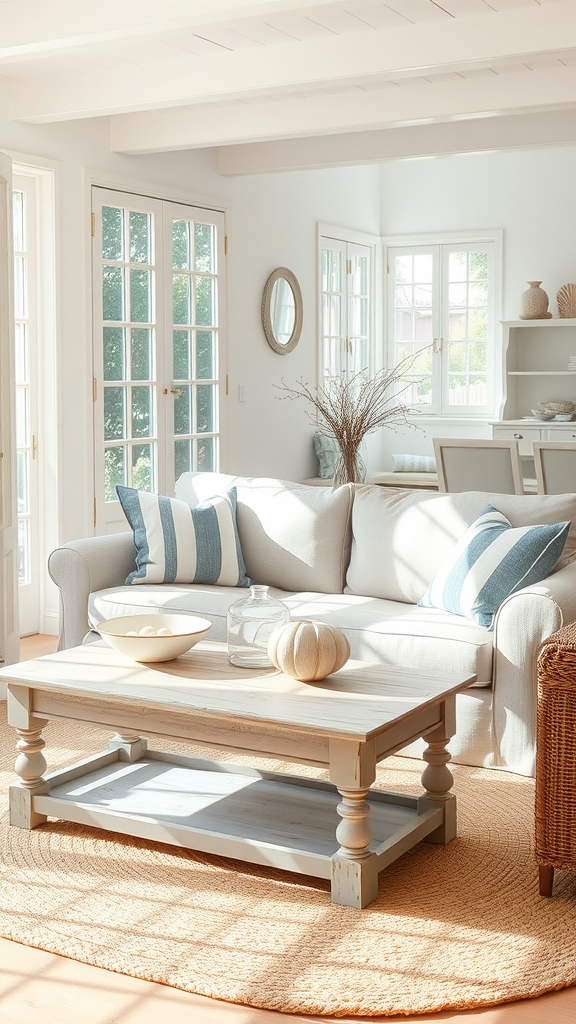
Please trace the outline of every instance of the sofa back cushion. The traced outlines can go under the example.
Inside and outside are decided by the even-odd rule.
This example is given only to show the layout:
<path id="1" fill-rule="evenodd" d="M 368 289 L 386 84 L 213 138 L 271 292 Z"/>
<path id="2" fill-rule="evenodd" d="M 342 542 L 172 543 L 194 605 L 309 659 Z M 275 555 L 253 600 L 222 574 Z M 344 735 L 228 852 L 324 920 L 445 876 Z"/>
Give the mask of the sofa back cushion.
<path id="1" fill-rule="evenodd" d="M 267 478 L 247 478 L 215 473 L 184 473 L 176 483 L 176 497 L 193 505 L 201 503 L 216 494 L 225 494 L 231 486 L 237 489 L 237 525 L 247 573 L 255 582 L 291 591 L 313 591 L 327 593 L 342 593 L 350 554 L 352 489 L 349 485 L 334 490 Z"/>
<path id="2" fill-rule="evenodd" d="M 494 505 L 506 516 L 514 528 L 572 520 L 562 557 L 555 566 L 555 572 L 576 557 L 576 495 L 508 495 L 483 492 L 463 492 L 451 494 L 434 494 L 369 485 L 356 488 L 353 505 L 351 558 L 346 581 L 346 592 L 397 601 L 417 603 L 427 589 L 444 561 L 448 559 L 455 545 L 488 504 Z"/>

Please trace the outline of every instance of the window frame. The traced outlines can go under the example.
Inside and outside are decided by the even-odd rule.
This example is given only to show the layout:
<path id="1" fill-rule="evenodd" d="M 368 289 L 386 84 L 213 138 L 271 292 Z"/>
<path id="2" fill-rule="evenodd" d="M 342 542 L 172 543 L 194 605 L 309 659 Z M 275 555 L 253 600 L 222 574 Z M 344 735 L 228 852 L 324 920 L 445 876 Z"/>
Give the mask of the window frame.
<path id="1" fill-rule="evenodd" d="M 432 368 L 434 401 L 432 407 L 420 408 L 415 404 L 408 413 L 410 421 L 444 420 L 448 422 L 465 421 L 488 421 L 497 416 L 502 400 L 504 384 L 503 373 L 503 338 L 501 324 L 502 313 L 503 229 L 480 229 L 474 231 L 394 236 L 384 236 L 383 243 L 384 286 L 382 290 L 384 306 L 384 357 L 387 365 L 395 365 L 394 342 L 391 266 L 393 255 L 397 250 L 426 251 L 437 249 L 439 272 L 433 304 L 433 337 L 438 340 L 446 336 L 443 329 L 448 313 L 445 271 L 449 248 L 468 248 L 489 244 L 493 250 L 492 258 L 493 268 L 490 302 L 493 326 L 492 343 L 488 350 L 487 382 L 488 400 L 485 407 L 448 405 L 447 338 L 442 345 L 443 351 L 434 351 Z"/>

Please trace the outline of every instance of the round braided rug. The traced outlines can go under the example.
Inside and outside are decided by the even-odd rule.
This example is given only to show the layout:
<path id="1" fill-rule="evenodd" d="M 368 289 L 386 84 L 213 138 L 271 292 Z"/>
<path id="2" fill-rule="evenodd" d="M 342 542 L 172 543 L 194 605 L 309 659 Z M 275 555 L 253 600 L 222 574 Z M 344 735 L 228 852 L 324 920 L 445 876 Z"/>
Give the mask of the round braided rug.
<path id="1" fill-rule="evenodd" d="M 379 899 L 363 912 L 332 905 L 326 882 L 51 820 L 33 832 L 8 827 L 5 794 L 2 799 L 0 899 L 0 932 L 4 937 L 115 971 L 220 999 L 292 1013 L 375 1016 L 483 1006 L 531 996 L 576 983 L 576 876 L 557 870 L 553 899 L 540 898 L 532 849 L 534 788 L 532 780 L 501 772 L 454 766 L 455 788 L 459 802 L 459 836 L 447 847 L 419 844 L 381 874 Z M 109 734 L 77 725 L 50 722 L 45 731 L 50 769 L 106 748 Z M 418 793 L 422 764 L 397 756 L 379 770 L 377 784 L 389 790 Z M 13 780 L 14 740 L 2 714 L 0 737 L 2 787 Z M 180 752 L 207 751 L 161 740 L 155 746 Z M 284 764 L 282 770 L 309 775 L 313 770 Z"/>

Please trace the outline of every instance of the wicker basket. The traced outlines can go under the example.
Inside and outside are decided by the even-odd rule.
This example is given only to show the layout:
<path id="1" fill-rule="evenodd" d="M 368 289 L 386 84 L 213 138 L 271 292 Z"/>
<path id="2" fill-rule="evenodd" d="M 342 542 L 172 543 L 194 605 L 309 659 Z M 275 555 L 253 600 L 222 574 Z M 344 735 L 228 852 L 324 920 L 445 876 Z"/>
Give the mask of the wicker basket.
<path id="1" fill-rule="evenodd" d="M 535 828 L 535 856 L 539 866 L 541 895 L 551 896 L 555 868 L 576 869 L 576 622 L 572 622 L 551 636 L 541 644 L 537 661 L 538 688 L 536 779 Z"/>

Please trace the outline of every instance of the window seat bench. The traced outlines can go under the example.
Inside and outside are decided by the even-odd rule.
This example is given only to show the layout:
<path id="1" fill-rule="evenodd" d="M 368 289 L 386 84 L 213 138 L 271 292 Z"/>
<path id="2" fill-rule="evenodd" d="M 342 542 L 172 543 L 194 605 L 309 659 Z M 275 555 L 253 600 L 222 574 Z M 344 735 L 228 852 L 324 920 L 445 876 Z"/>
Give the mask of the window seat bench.
<path id="1" fill-rule="evenodd" d="M 414 488 L 432 490 L 438 490 L 438 478 L 436 473 L 410 472 L 377 471 L 368 474 L 366 483 L 375 484 L 382 486 L 405 488 Z M 301 481 L 301 483 L 314 486 L 332 486 L 334 480 L 316 477 Z"/>

